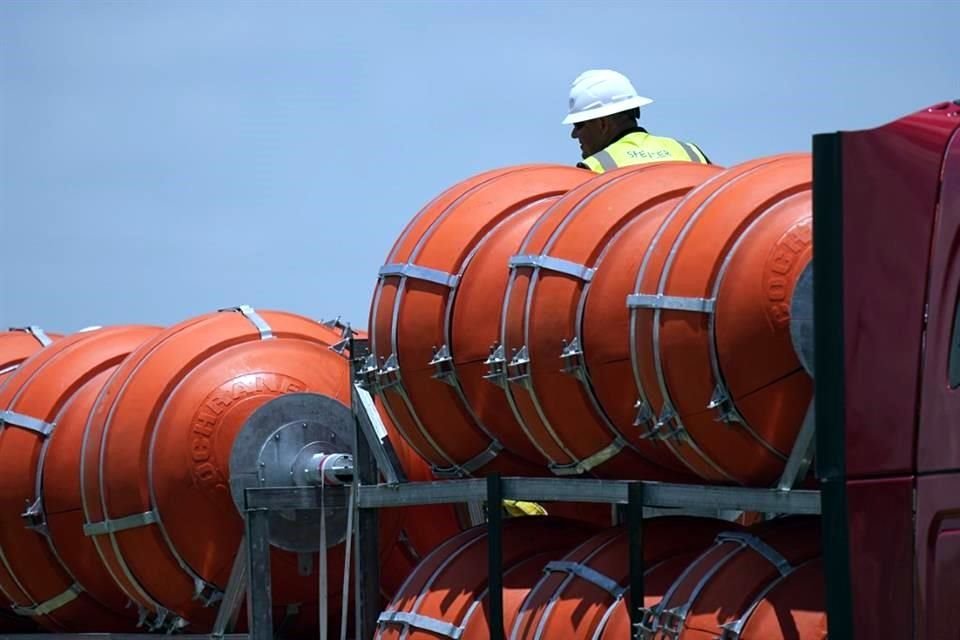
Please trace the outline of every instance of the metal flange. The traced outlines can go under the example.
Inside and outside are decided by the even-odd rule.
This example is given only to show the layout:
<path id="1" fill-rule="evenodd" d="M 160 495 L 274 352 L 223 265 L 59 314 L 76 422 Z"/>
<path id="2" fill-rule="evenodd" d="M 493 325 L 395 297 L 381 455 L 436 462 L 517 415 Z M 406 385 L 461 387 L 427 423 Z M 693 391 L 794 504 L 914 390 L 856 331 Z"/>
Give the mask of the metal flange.
<path id="1" fill-rule="evenodd" d="M 317 484 L 323 476 L 325 482 L 348 477 L 344 472 L 345 465 L 352 463 L 353 421 L 349 408 L 329 396 L 310 393 L 293 393 L 280 396 L 262 405 L 246 421 L 235 439 L 230 460 L 231 495 L 241 515 L 245 509 L 245 489 L 252 487 L 292 487 Z M 270 543 L 280 548 L 301 553 L 319 550 L 321 512 L 317 510 L 293 510 L 289 511 L 271 511 L 269 518 Z M 347 515 L 344 508 L 325 509 L 328 548 L 345 540 Z M 312 469 L 313 465 L 329 465 L 330 460 L 337 460 L 337 474 L 329 473 L 330 469 Z"/>

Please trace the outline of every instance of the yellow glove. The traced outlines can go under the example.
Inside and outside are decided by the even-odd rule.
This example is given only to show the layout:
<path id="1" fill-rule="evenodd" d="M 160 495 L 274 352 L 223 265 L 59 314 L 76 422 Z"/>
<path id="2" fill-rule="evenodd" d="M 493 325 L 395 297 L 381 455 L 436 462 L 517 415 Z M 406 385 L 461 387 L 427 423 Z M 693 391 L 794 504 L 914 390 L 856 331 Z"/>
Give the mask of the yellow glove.
<path id="1" fill-rule="evenodd" d="M 545 508 L 539 504 L 534 502 L 503 499 L 502 505 L 507 514 L 514 517 L 525 516 L 543 516 L 548 514 Z"/>

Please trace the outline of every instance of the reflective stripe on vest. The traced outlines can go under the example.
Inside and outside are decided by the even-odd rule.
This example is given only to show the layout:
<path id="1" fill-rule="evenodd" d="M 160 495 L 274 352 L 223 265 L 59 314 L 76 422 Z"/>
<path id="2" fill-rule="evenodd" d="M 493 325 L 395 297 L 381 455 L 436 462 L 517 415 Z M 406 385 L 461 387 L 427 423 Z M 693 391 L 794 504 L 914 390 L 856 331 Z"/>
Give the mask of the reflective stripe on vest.
<path id="1" fill-rule="evenodd" d="M 583 164 L 596 173 L 601 173 L 615 168 L 646 163 L 668 161 L 687 161 L 708 164 L 707 159 L 694 145 L 667 137 L 655 136 L 642 132 L 634 132 L 623 137 L 599 152 L 583 160 Z"/>

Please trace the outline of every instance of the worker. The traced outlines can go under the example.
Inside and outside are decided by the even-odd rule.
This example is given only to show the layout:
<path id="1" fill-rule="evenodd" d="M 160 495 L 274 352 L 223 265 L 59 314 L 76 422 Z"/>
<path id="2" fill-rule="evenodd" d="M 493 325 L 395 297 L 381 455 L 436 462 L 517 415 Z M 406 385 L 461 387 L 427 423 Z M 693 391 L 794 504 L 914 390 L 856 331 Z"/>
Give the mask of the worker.
<path id="1" fill-rule="evenodd" d="M 638 95 L 629 79 L 615 70 L 587 70 L 574 80 L 569 97 L 569 112 L 562 124 L 573 124 L 571 137 L 579 141 L 583 160 L 576 165 L 600 173 L 614 168 L 645 163 L 667 161 L 684 161 L 710 164 L 709 159 L 696 145 L 671 138 L 652 135 L 638 125 L 640 108 L 653 103 L 652 99 Z"/>

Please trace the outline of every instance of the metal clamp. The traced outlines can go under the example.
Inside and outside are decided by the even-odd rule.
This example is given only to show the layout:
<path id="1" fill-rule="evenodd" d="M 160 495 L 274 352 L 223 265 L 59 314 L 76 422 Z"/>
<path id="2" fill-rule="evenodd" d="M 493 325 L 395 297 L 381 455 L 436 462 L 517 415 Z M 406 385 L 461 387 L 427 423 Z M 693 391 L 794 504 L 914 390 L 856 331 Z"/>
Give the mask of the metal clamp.
<path id="1" fill-rule="evenodd" d="M 721 382 L 716 387 L 706 408 L 716 411 L 718 417 L 714 420 L 729 424 L 734 423 L 743 423 L 743 419 L 735 407 L 727 389 Z"/>
<path id="2" fill-rule="evenodd" d="M 589 471 L 610 459 L 622 450 L 626 444 L 624 440 L 619 437 L 617 437 L 608 445 L 585 459 L 566 464 L 561 464 L 553 463 L 548 466 L 551 472 L 558 476 L 579 475 Z"/>
<path id="3" fill-rule="evenodd" d="M 439 349 L 433 347 L 433 355 L 428 365 L 433 367 L 435 371 L 431 377 L 452 386 L 456 386 L 456 373 L 453 368 L 453 363 L 451 353 L 447 345 L 443 344 Z"/>
<path id="4" fill-rule="evenodd" d="M 94 523 L 85 523 L 83 526 L 83 533 L 88 537 L 108 534 L 149 525 L 153 524 L 157 522 L 157 516 L 156 512 L 151 510 L 146 512 L 131 515 L 116 519 L 109 519 Z"/>
<path id="5" fill-rule="evenodd" d="M 595 269 L 567 260 L 546 255 L 539 255 L 522 254 L 509 257 L 508 265 L 510 269 L 521 267 L 537 268 L 564 274 L 589 282 L 595 273 Z"/>
<path id="6" fill-rule="evenodd" d="M 161 631 L 169 635 L 189 625 L 188 620 L 176 615 L 172 615 L 166 608 L 161 608 L 151 617 L 152 612 L 140 606 L 139 611 L 138 627 L 144 627 L 149 631 Z"/>
<path id="7" fill-rule="evenodd" d="M 390 276 L 402 277 L 429 282 L 452 288 L 456 287 L 460 276 L 440 270 L 421 266 L 410 263 L 391 263 L 382 266 L 379 270 L 378 274 L 381 279 Z"/>
<path id="8" fill-rule="evenodd" d="M 398 624 L 423 630 L 455 640 L 459 639 L 464 632 L 464 628 L 449 622 L 428 616 L 411 612 L 395 611 L 383 611 L 378 618 L 378 623 L 391 624 Z"/>
<path id="9" fill-rule="evenodd" d="M 693 297 L 671 296 L 660 294 L 629 294 L 626 299 L 628 309 L 646 309 L 665 310 L 686 311 L 710 314 L 714 312 L 715 304 L 715 299 Z"/>
<path id="10" fill-rule="evenodd" d="M 543 572 L 564 572 L 578 577 L 585 580 L 606 591 L 615 598 L 620 598 L 626 590 L 625 587 L 621 587 L 615 580 L 587 566 L 580 563 L 567 561 L 551 561 L 546 566 Z"/>
<path id="11" fill-rule="evenodd" d="M 357 369 L 356 376 L 356 381 L 362 388 L 375 393 L 377 390 L 377 374 L 379 370 L 375 354 L 370 354 L 363 360 L 363 364 Z"/>
<path id="12" fill-rule="evenodd" d="M 42 504 L 42 497 L 38 497 L 21 515 L 25 522 L 25 527 L 48 537 L 49 533 Z"/>
<path id="13" fill-rule="evenodd" d="M 0 426 L 8 426 L 17 427 L 35 432 L 44 437 L 49 436 L 56 427 L 56 423 L 50 423 L 43 420 L 8 410 L 0 412 Z"/>
<path id="14" fill-rule="evenodd" d="M 79 584 L 74 583 L 66 590 L 60 594 L 41 603 L 28 607 L 21 606 L 14 604 L 12 607 L 13 611 L 18 615 L 30 617 L 47 615 L 74 600 L 83 592 L 83 588 Z"/>
<path id="15" fill-rule="evenodd" d="M 506 380 L 522 386 L 531 390 L 530 374 L 529 367 L 530 362 L 529 353 L 526 345 L 522 345 L 519 350 L 514 350 L 513 356 L 509 363 L 506 365 L 508 374 Z M 516 372 L 511 374 L 511 370 Z"/>
<path id="16" fill-rule="evenodd" d="M 679 421 L 677 414 L 671 405 L 667 403 L 663 407 L 660 415 L 652 427 L 641 438 L 645 439 L 654 438 L 664 441 L 673 439 L 679 442 L 686 438 L 686 430 Z"/>
<path id="17" fill-rule="evenodd" d="M 399 367 L 397 355 L 395 353 L 391 353 L 386 360 L 383 365 L 376 373 L 377 388 L 382 391 L 391 387 L 398 385 L 400 381 L 399 376 Z"/>
<path id="18" fill-rule="evenodd" d="M 238 312 L 254 325 L 260 336 L 261 340 L 265 340 L 274 338 L 272 329 L 268 323 L 249 305 L 240 305 L 238 306 L 219 309 L 218 312 Z"/>
<path id="19" fill-rule="evenodd" d="M 651 430 L 654 422 L 655 416 L 648 402 L 641 397 L 634 404 L 634 409 L 636 409 L 636 413 L 632 426 L 641 427 L 645 429 L 645 437 L 649 437 L 652 435 Z"/>
<path id="20" fill-rule="evenodd" d="M 745 532 L 730 531 L 721 533 L 716 538 L 716 542 L 725 542 L 729 541 L 739 543 L 743 546 L 751 549 L 773 564 L 781 575 L 786 575 L 791 572 L 793 568 L 790 562 L 774 548 L 756 536 Z"/>
<path id="21" fill-rule="evenodd" d="M 211 606 L 215 603 L 222 600 L 224 596 L 224 592 L 217 587 L 195 576 L 194 581 L 194 591 L 193 600 L 199 600 L 205 608 Z"/>
<path id="22" fill-rule="evenodd" d="M 506 381 L 507 375 L 505 353 L 503 345 L 499 344 L 491 346 L 489 357 L 483 362 L 487 367 L 488 372 L 482 377 L 485 379 L 505 389 L 507 385 Z"/>
<path id="23" fill-rule="evenodd" d="M 585 364 L 583 360 L 583 352 L 578 337 L 574 336 L 569 342 L 563 339 L 560 358 L 563 363 L 562 372 L 572 376 L 584 382 L 586 381 L 585 370 Z"/>

